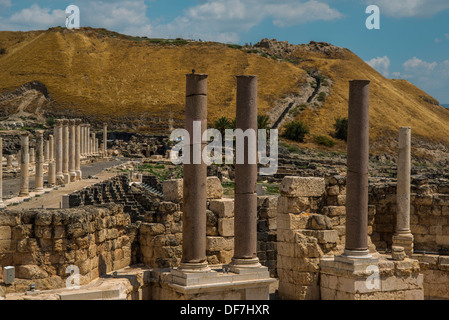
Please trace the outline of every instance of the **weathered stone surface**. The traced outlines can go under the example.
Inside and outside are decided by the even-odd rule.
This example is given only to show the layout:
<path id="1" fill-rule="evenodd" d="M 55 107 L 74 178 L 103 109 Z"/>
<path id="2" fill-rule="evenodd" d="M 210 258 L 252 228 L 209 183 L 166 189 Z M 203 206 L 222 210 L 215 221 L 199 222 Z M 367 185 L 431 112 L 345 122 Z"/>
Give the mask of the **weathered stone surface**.
<path id="1" fill-rule="evenodd" d="M 232 199 L 212 199 L 214 200 L 210 200 L 209 209 L 218 215 L 219 218 L 232 218 L 234 215 L 234 200 Z"/>
<path id="2" fill-rule="evenodd" d="M 162 183 L 164 198 L 165 201 L 181 202 L 182 201 L 183 193 L 183 180 L 181 179 L 175 179 L 171 180 L 167 180 Z"/>
<path id="3" fill-rule="evenodd" d="M 213 176 L 211 177 L 207 177 L 207 199 L 218 199 L 222 198 L 223 192 L 223 188 L 220 179 L 217 177 Z"/>
<path id="4" fill-rule="evenodd" d="M 325 182 L 324 178 L 308 177 L 298 177 L 288 176 L 284 178 L 280 186 L 280 194 L 289 197 L 318 197 L 322 196 L 325 191 Z"/>

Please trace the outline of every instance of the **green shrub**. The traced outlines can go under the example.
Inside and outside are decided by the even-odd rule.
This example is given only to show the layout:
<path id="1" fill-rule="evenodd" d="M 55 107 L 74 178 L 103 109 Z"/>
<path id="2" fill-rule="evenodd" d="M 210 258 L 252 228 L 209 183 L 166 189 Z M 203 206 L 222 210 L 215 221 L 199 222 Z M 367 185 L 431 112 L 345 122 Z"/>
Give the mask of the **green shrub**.
<path id="1" fill-rule="evenodd" d="M 326 93 L 324 92 L 320 92 L 317 97 L 317 100 L 321 102 L 324 102 L 326 98 Z"/>
<path id="2" fill-rule="evenodd" d="M 49 128 L 50 126 L 50 128 L 54 126 L 56 122 L 54 117 L 49 117 L 51 118 L 46 119 L 46 123 Z"/>
<path id="3" fill-rule="evenodd" d="M 298 121 L 292 121 L 284 126 L 284 131 L 282 135 L 285 138 L 290 140 L 299 142 L 303 142 L 304 140 L 305 135 L 309 133 L 309 130 L 302 122 Z"/>
<path id="4" fill-rule="evenodd" d="M 315 143 L 329 147 L 333 147 L 335 145 L 335 141 L 332 139 L 326 136 L 318 135 L 319 136 L 314 136 L 314 139 Z"/>
<path id="5" fill-rule="evenodd" d="M 342 140 L 347 141 L 348 121 L 348 119 L 344 117 L 343 118 L 339 118 L 335 119 L 334 127 L 335 131 L 335 138 Z"/>

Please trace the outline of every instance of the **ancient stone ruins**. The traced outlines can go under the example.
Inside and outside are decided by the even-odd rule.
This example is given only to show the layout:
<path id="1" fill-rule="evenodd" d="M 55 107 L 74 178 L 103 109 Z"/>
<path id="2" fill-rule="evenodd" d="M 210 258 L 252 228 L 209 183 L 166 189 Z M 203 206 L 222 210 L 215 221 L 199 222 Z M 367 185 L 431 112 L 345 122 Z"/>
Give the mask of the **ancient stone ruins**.
<path id="1" fill-rule="evenodd" d="M 188 299 L 249 300 L 286 299 L 290 300 L 449 299 L 449 256 L 445 255 L 449 247 L 449 184 L 434 184 L 428 180 L 411 176 L 411 127 L 399 127 L 399 146 L 396 179 L 372 180 L 369 176 L 369 80 L 354 80 L 349 83 L 347 171 L 328 176 L 286 175 L 279 181 L 278 195 L 258 195 L 258 165 L 249 163 L 247 154 L 244 162 L 232 167 L 233 194 L 224 194 L 221 175 L 215 175 L 203 161 L 183 165 L 183 178 L 160 179 L 151 174 L 119 170 L 106 179 L 73 189 L 64 194 L 59 208 L 14 209 L 14 204 L 35 195 L 76 184 L 83 178 L 82 164 L 111 161 L 106 123 L 100 141 L 89 125 L 77 120 L 56 120 L 53 133 L 36 131 L 34 147 L 31 151 L 29 133 L 22 133 L 20 153 L 6 156 L 4 173 L 20 169 L 20 192 L 18 196 L 0 202 L 4 208 L 0 213 L 0 264 L 3 278 L 0 284 L 0 297 L 8 299 L 52 299 L 59 300 L 82 299 L 177 300 Z M 185 129 L 193 135 L 193 121 L 200 121 L 202 133 L 207 129 L 207 74 L 186 75 Z M 257 130 L 257 76 L 237 76 L 236 128 Z M 136 161 L 158 164 L 170 163 L 165 152 Z M 204 150 L 207 142 L 187 144 L 192 159 Z M 34 175 L 34 189 L 30 190 L 30 173 Z"/>

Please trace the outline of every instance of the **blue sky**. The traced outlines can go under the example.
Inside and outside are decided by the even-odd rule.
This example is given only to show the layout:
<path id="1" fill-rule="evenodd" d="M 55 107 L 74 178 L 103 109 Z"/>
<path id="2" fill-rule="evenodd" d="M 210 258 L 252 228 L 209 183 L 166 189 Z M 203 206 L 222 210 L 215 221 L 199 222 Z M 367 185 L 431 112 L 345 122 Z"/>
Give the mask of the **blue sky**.
<path id="1" fill-rule="evenodd" d="M 386 77 L 407 79 L 433 96 L 443 104 L 449 104 L 449 0 L 180 0 L 144 0 L 108 1 L 86 0 L 62 1 L 58 0 L 26 1 L 0 0 L 0 30 L 40 30 L 59 25 L 64 27 L 65 19 L 64 10 L 70 4 L 76 4 L 81 10 L 81 26 L 102 27 L 126 34 L 153 37 L 174 38 L 178 37 L 244 44 L 257 42 L 264 38 L 274 38 L 296 44 L 312 41 L 323 41 L 350 49 Z M 365 11 L 368 5 L 377 5 L 380 10 L 380 30 L 368 30 L 364 24 L 369 15 Z"/>

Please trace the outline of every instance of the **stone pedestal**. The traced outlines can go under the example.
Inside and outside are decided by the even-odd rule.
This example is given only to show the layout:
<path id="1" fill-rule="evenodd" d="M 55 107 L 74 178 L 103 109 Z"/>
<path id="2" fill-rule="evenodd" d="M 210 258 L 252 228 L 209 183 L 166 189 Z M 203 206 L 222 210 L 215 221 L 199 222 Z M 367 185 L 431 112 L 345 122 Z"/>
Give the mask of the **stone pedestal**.
<path id="1" fill-rule="evenodd" d="M 322 300 L 423 300 L 423 275 L 420 273 L 419 264 L 418 260 L 406 259 L 402 261 L 395 261 L 389 260 L 385 257 L 379 258 L 369 258 L 353 259 L 340 257 L 321 258 L 320 263 L 320 291 Z"/>
<path id="2" fill-rule="evenodd" d="M 249 270 L 238 274 L 230 272 L 224 272 L 223 269 L 213 269 L 208 272 L 198 273 L 188 273 L 175 269 L 165 273 L 164 270 L 156 270 L 152 273 L 153 282 L 151 288 L 151 299 L 176 300 L 269 300 L 270 287 L 276 280 L 270 277 L 267 267 L 263 267 L 256 270 Z"/>
<path id="3" fill-rule="evenodd" d="M 411 256 L 413 254 L 414 242 L 414 238 L 413 234 L 409 233 L 405 234 L 396 234 L 392 236 L 392 246 L 396 246 L 403 247 L 405 252 L 407 256 Z"/>

